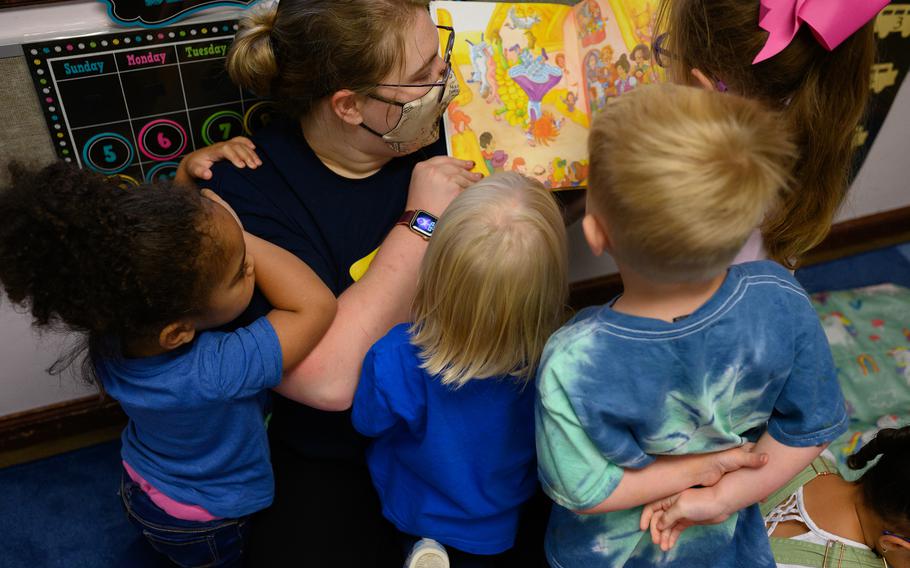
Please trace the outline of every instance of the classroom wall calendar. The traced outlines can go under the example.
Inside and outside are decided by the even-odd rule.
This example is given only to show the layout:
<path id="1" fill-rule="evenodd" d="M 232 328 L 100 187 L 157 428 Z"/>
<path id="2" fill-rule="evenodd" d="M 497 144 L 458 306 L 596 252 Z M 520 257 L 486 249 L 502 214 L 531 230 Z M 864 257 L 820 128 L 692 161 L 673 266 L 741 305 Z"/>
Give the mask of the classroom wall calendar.
<path id="1" fill-rule="evenodd" d="M 225 57 L 237 28 L 236 19 L 156 29 L 68 38 L 22 45 L 57 153 L 63 160 L 115 178 L 130 185 L 173 177 L 181 157 L 201 147 L 242 134 L 249 135 L 269 119 L 274 106 L 233 85 L 225 69 Z"/>

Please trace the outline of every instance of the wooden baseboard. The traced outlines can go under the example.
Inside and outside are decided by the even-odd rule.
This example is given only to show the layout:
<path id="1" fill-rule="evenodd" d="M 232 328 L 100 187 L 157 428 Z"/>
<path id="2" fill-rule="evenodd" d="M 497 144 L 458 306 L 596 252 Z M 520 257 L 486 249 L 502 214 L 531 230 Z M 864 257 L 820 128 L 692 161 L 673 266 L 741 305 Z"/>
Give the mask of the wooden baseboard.
<path id="1" fill-rule="evenodd" d="M 825 240 L 806 254 L 800 266 L 808 266 L 910 241 L 910 206 L 850 220 L 835 224 Z"/>
<path id="2" fill-rule="evenodd" d="M 126 425 L 127 419 L 117 402 L 110 398 L 93 395 L 0 417 L 0 452 L 8 452 L 74 435 L 82 434 L 89 431 Z"/>
<path id="3" fill-rule="evenodd" d="M 910 241 L 910 207 L 904 207 L 835 224 L 826 239 L 804 256 L 801 266 L 809 266 L 848 256 Z M 587 306 L 604 304 L 622 291 L 622 282 L 618 273 L 573 283 L 570 290 L 570 306 L 576 310 Z"/>

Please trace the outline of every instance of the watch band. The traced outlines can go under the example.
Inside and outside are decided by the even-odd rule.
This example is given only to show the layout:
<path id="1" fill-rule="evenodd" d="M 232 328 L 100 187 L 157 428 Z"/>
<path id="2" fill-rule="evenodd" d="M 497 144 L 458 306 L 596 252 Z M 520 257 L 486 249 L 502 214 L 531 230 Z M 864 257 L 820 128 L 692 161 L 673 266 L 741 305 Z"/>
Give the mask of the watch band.
<path id="1" fill-rule="evenodd" d="M 396 225 L 404 225 L 409 226 L 417 212 L 417 210 L 405 210 L 396 222 Z"/>

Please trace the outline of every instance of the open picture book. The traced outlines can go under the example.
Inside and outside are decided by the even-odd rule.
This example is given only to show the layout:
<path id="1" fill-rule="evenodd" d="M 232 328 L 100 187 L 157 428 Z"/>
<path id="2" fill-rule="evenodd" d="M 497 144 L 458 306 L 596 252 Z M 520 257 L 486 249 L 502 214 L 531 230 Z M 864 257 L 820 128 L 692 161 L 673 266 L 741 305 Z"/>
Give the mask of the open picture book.
<path id="1" fill-rule="evenodd" d="M 663 74 L 653 62 L 651 50 L 655 0 L 584 0 L 573 7 L 559 4 L 431 1 L 431 13 L 438 25 L 454 27 L 455 39 L 450 61 L 461 91 L 445 112 L 444 123 L 449 155 L 476 162 L 475 170 L 487 175 L 499 171 L 514 171 L 536 178 L 552 190 L 586 187 L 588 172 L 587 137 L 592 117 L 606 106 L 610 99 L 643 84 L 659 81 Z M 446 46 L 447 37 L 441 37 L 441 45 Z"/>

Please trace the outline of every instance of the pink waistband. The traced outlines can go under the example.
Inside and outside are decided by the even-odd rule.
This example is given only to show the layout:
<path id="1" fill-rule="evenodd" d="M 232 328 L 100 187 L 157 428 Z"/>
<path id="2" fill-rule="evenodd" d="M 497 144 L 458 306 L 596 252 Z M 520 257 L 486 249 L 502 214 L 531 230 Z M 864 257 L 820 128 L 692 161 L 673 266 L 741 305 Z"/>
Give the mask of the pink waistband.
<path id="1" fill-rule="evenodd" d="M 171 516 L 178 519 L 192 521 L 205 522 L 215 520 L 219 518 L 214 516 L 203 508 L 199 506 L 181 503 L 172 499 L 158 490 L 150 484 L 140 475 L 126 462 L 122 460 L 122 465 L 131 479 L 140 486 L 143 492 L 147 494 L 152 502 Z"/>

